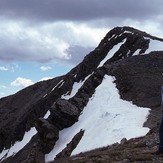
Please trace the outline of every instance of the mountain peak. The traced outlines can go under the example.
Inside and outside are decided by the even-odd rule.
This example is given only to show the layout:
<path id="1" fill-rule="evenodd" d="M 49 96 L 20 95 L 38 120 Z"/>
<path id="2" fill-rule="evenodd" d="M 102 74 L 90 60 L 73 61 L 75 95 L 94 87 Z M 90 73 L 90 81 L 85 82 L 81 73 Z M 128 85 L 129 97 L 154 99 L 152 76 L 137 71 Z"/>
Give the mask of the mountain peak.
<path id="1" fill-rule="evenodd" d="M 24 89 L 13 95 L 0 99 L 0 114 L 1 118 L 0 123 L 0 160 L 12 162 L 31 162 L 35 160 L 40 160 L 37 162 L 43 162 L 46 154 L 54 149 L 56 154 L 63 150 L 65 156 L 64 141 L 68 143 L 71 148 L 69 153 L 66 157 L 70 156 L 74 149 L 82 141 L 87 140 L 80 137 L 77 142 L 75 138 L 79 135 L 77 129 L 85 130 L 84 135 L 88 133 L 88 128 L 83 128 L 82 124 L 88 123 L 89 116 L 96 116 L 87 126 L 91 123 L 91 132 L 102 129 L 99 132 L 108 134 L 108 131 L 116 137 L 121 138 L 121 136 L 133 135 L 129 138 L 134 138 L 139 135 L 143 137 L 148 130 L 142 126 L 147 117 L 149 108 L 152 109 L 148 119 L 147 128 L 156 127 L 156 121 L 159 117 L 155 110 L 160 106 L 160 95 L 159 90 L 162 83 L 163 55 L 162 51 L 158 52 L 163 46 L 163 39 L 151 35 L 147 33 L 134 28 L 125 26 L 126 27 L 116 27 L 110 30 L 95 49 L 85 56 L 82 62 L 65 75 L 46 81 L 37 83 Z M 129 114 L 135 120 L 130 126 L 138 127 L 142 132 L 134 132 L 136 135 L 123 131 L 116 127 L 113 130 L 112 126 L 116 125 L 117 117 L 123 123 L 125 116 Z M 103 137 L 103 146 L 109 145 L 107 137 Z M 90 146 L 88 149 L 93 149 L 94 144 L 99 144 L 99 139 L 98 142 L 89 142 Z M 121 99 L 134 102 L 137 106 L 131 105 Z M 88 116 L 82 122 L 80 119 L 84 113 Z M 141 115 L 142 119 L 134 118 L 136 113 Z M 128 131 L 123 127 L 128 123 L 125 119 L 126 123 L 122 125 L 124 131 Z M 103 124 L 107 128 L 96 126 L 99 124 Z M 66 134 L 66 141 L 62 139 Z M 117 86 L 113 89 L 113 83 Z M 76 129 L 74 125 L 80 125 Z M 57 141 L 61 142 L 60 146 L 58 145 Z M 116 101 L 115 99 L 120 100 L 122 103 Z M 149 107 L 147 108 L 136 108 L 138 107 Z M 71 130 L 64 129 L 69 127 Z M 72 138 L 73 142 L 69 144 Z M 87 139 L 91 141 L 97 141 L 94 140 Z M 75 142 L 75 147 L 72 146 Z M 58 155 L 63 157 L 63 154 Z M 124 107 L 121 106 L 123 102 Z M 120 137 L 116 133 L 121 135 Z M 98 94 L 98 89 L 100 93 Z"/>
<path id="2" fill-rule="evenodd" d="M 128 26 L 125 26 L 121 27 L 116 27 L 109 31 L 108 34 L 110 33 L 119 35 L 123 33 L 129 33 L 133 35 L 135 34 L 145 36 L 143 37 L 148 37 L 152 39 L 153 37 L 153 39 L 157 39 L 161 41 L 162 40 L 163 42 L 163 39 L 158 37 L 153 36 L 149 34 L 144 31 L 142 31 L 138 29 Z"/>

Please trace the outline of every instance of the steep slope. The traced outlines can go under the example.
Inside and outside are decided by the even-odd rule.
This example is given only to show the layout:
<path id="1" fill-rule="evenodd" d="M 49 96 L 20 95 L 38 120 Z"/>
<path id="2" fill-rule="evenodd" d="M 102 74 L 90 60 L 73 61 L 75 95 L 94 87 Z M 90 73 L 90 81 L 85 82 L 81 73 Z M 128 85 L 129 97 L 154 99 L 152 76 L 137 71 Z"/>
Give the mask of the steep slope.
<path id="1" fill-rule="evenodd" d="M 114 83 L 113 84 L 114 78 L 105 74 L 103 81 L 97 88 L 93 96 L 89 101 L 79 118 L 79 121 L 74 124 L 73 126 L 63 130 L 60 132 L 59 139 L 50 154 L 46 154 L 46 161 L 52 160 L 58 153 L 62 151 L 71 140 L 80 130 L 84 130 L 84 134 L 82 138 L 76 148 L 72 151 L 72 155 L 91 150 L 108 145 L 118 142 L 120 142 L 121 139 L 126 138 L 128 139 L 141 136 L 146 134 L 150 129 L 142 127 L 148 113 L 149 109 L 147 108 L 141 108 L 134 105 L 129 102 L 119 99 L 119 95 Z"/>
<path id="2" fill-rule="evenodd" d="M 159 90 L 162 83 L 162 52 L 154 52 L 145 56 L 146 51 L 155 50 L 155 45 L 163 45 L 162 39 L 150 35 L 146 33 L 130 27 L 116 27 L 107 34 L 95 50 L 89 53 L 80 64 L 73 69 L 66 75 L 47 81 L 38 83 L 23 90 L 14 95 L 0 99 L 0 113 L 1 117 L 0 126 L 0 145 L 1 157 L 9 157 L 8 150 L 4 150 L 4 148 L 8 149 L 17 141 L 21 141 L 26 131 L 32 130 L 30 129 L 36 125 L 37 133 L 25 147 L 17 150 L 18 153 L 2 162 L 44 162 L 44 154 L 49 153 L 53 148 L 59 136 L 59 131 L 74 124 L 89 101 L 98 86 L 102 83 L 103 79 L 106 74 L 111 75 L 116 77 L 116 84 L 122 98 L 131 101 L 139 106 L 148 107 L 152 109 L 150 116 L 156 116 L 155 112 L 156 108 L 160 106 L 160 95 Z M 45 117 L 45 113 L 50 109 L 50 115 Z M 151 117 L 150 126 L 155 126 Z M 142 54 L 144 56 L 133 56 Z M 77 91 L 73 91 L 75 87 Z"/>
<path id="3" fill-rule="evenodd" d="M 116 143 L 113 145 L 108 146 L 104 148 L 100 148 L 86 153 L 83 152 L 75 156 L 69 158 L 64 155 L 55 161 L 53 162 L 60 163 L 66 163 L 73 162 L 77 163 L 86 162 L 100 162 L 104 163 L 117 162 L 140 162 L 144 163 L 145 162 L 149 163 L 158 162 L 163 162 L 163 157 L 158 156 L 153 153 L 157 150 L 158 138 L 158 124 L 160 121 L 161 112 L 160 105 L 160 88 L 162 84 L 163 60 L 163 52 L 149 53 L 151 54 L 140 56 L 142 55 L 132 57 L 125 60 L 121 60 L 114 63 L 110 65 L 106 65 L 107 70 L 107 74 L 115 76 L 116 80 L 115 80 L 117 87 L 121 88 L 120 91 L 121 97 L 126 100 L 131 101 L 131 100 L 139 106 L 147 107 L 151 108 L 150 115 L 145 125 L 151 128 L 150 132 L 146 136 L 129 140 L 123 139 L 119 142 L 121 144 Z M 130 125 L 134 122 L 134 118 L 130 120 L 130 118 L 126 115 L 128 122 L 126 125 L 126 129 L 129 129 Z M 138 130 L 134 127 L 132 132 L 130 134 Z M 135 117 L 139 117 L 141 116 L 135 113 Z M 121 121 L 120 117 L 117 121 Z M 115 136 L 113 134 L 113 139 Z"/>

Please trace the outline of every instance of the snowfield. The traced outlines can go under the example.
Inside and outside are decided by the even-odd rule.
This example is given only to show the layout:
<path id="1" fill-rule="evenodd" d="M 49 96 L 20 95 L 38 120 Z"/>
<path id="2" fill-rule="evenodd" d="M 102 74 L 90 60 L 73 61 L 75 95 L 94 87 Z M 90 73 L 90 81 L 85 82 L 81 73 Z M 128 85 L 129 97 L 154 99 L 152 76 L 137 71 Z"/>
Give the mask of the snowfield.
<path id="1" fill-rule="evenodd" d="M 129 139 L 138 137 L 143 136 L 147 134 L 150 128 L 143 127 L 143 124 L 146 120 L 150 109 L 146 108 L 138 107 L 130 102 L 120 99 L 120 96 L 115 84 L 113 83 L 114 77 L 106 75 L 105 76 L 102 83 L 97 87 L 94 95 L 89 101 L 87 105 L 84 109 L 80 117 L 79 116 L 79 121 L 72 126 L 68 128 L 62 130 L 59 134 L 59 139 L 56 143 L 55 147 L 49 154 L 45 155 L 46 162 L 53 160 L 58 153 L 62 151 L 71 140 L 75 134 L 77 134 L 81 129 L 85 130 L 84 135 L 76 148 L 71 155 L 79 154 L 77 153 L 88 151 L 93 149 L 110 145 L 114 143 L 119 142 L 124 138 Z"/>

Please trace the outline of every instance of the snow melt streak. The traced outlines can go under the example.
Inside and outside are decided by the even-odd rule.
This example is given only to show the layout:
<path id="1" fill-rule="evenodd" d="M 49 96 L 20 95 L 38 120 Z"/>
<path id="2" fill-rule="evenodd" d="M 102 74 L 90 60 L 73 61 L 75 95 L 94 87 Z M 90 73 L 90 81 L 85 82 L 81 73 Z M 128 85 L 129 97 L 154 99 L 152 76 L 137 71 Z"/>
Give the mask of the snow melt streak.
<path id="1" fill-rule="evenodd" d="M 113 58 L 113 56 L 118 50 L 121 46 L 126 40 L 125 38 L 124 40 L 116 45 L 109 51 L 107 55 L 100 63 L 98 67 L 98 68 L 103 66 L 105 62 L 111 58 L 112 56 Z"/>
<path id="2" fill-rule="evenodd" d="M 22 141 L 18 142 L 17 142 L 9 149 L 3 150 L 1 154 L 0 155 L 0 159 L 6 154 L 7 154 L 6 158 L 15 154 L 23 148 L 31 139 L 37 132 L 35 128 L 35 127 L 31 128 L 30 131 L 26 132 L 25 133 L 25 134 Z"/>
<path id="3" fill-rule="evenodd" d="M 82 114 L 79 118 L 79 121 L 72 126 L 68 128 L 61 131 L 59 135 L 60 136 L 54 148 L 50 153 L 46 155 L 46 161 L 53 160 L 56 155 L 64 148 L 66 147 L 66 144 L 70 142 L 74 135 L 80 131 L 80 129 L 84 129 L 85 131 L 84 135 L 80 142 L 76 148 L 73 152 L 72 155 L 82 152 L 105 146 L 118 142 L 123 138 L 127 138 L 128 139 L 142 136 L 146 135 L 149 130 L 149 128 L 142 127 L 144 122 L 145 122 L 150 110 L 151 109 L 138 107 L 130 102 L 121 99 L 114 83 L 113 84 L 114 78 L 106 75 L 101 85 L 98 86 L 94 95 L 89 101 Z"/>
<path id="4" fill-rule="evenodd" d="M 78 91 L 82 86 L 86 80 L 91 76 L 89 74 L 85 79 L 84 81 L 80 81 L 79 83 L 77 82 L 74 83 L 73 86 L 72 90 L 70 94 L 71 95 L 66 95 L 66 94 L 61 96 L 62 99 L 66 99 L 67 100 L 73 97 Z"/>

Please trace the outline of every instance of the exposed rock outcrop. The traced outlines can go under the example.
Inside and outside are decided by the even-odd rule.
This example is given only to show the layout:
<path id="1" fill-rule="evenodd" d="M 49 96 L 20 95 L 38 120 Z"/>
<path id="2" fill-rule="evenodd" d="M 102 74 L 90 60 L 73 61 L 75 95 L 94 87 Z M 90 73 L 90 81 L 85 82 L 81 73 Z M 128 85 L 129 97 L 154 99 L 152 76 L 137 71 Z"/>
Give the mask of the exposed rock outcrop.
<path id="1" fill-rule="evenodd" d="M 0 99 L 0 129 L 0 152 L 4 149 L 8 149 L 17 141 L 22 141 L 25 131 L 29 131 L 35 125 L 38 132 L 25 147 L 16 154 L 3 161 L 6 162 L 44 162 L 44 154 L 50 152 L 58 139 L 59 130 L 69 127 L 79 120 L 78 118 L 97 88 L 101 83 L 105 74 L 115 76 L 115 82 L 120 93 L 122 99 L 130 101 L 139 106 L 149 107 L 152 109 L 146 126 L 153 128 L 156 127 L 159 117 L 160 112 L 158 110 L 160 106 L 160 86 L 162 85 L 163 59 L 163 52 L 159 52 L 157 51 L 144 55 L 149 47 L 152 40 L 163 42 L 163 39 L 152 36 L 146 33 L 130 27 L 116 27 L 107 33 L 107 34 L 96 48 L 86 56 L 82 62 L 65 75 L 46 81 L 37 83 L 34 85 L 26 88 L 13 95 Z M 61 98 L 64 95 L 70 95 L 72 91 L 74 83 L 78 83 L 83 82 L 80 88 L 79 88 L 74 96 L 66 100 Z M 50 116 L 46 119 L 43 118 L 45 114 L 50 109 Z M 67 149 L 60 155 L 58 157 L 64 156 Z M 115 46 L 118 48 L 114 51 L 112 51 Z M 70 150 L 67 156 L 71 154 Z"/>
<path id="2" fill-rule="evenodd" d="M 66 158 L 70 156 L 71 156 L 72 151 L 74 150 L 80 141 L 84 133 L 84 130 L 81 129 L 73 138 L 70 143 L 68 143 L 66 147 L 59 153 L 57 154 L 55 160 L 62 158 Z"/>
<path id="3" fill-rule="evenodd" d="M 163 157 L 158 156 L 154 154 L 157 148 L 158 136 L 156 133 L 156 128 L 153 128 L 150 133 L 149 133 L 144 137 L 132 139 L 124 142 L 125 143 L 119 144 L 117 143 L 110 146 L 109 146 L 84 153 L 81 153 L 75 156 L 67 158 L 63 158 L 52 162 L 50 163 L 84 163 L 82 162 L 91 163 L 97 162 L 104 163 L 132 163 L 130 162 L 137 163 L 159 163 L 163 162 Z"/>
<path id="4" fill-rule="evenodd" d="M 38 132 L 39 140 L 40 145 L 43 153 L 45 154 L 50 152 L 53 148 L 54 146 L 56 141 L 58 140 L 59 136 L 59 130 L 53 125 L 46 120 L 42 118 L 41 117 L 37 123 L 36 128 Z"/>
<path id="5" fill-rule="evenodd" d="M 50 110 L 51 112 L 50 116 L 49 116 L 48 120 L 53 124 L 59 129 L 61 130 L 62 129 L 70 126 L 79 120 L 78 119 L 78 118 L 80 114 L 80 112 L 78 108 L 70 103 L 69 101 L 62 99 L 58 99 L 53 105 Z"/>

